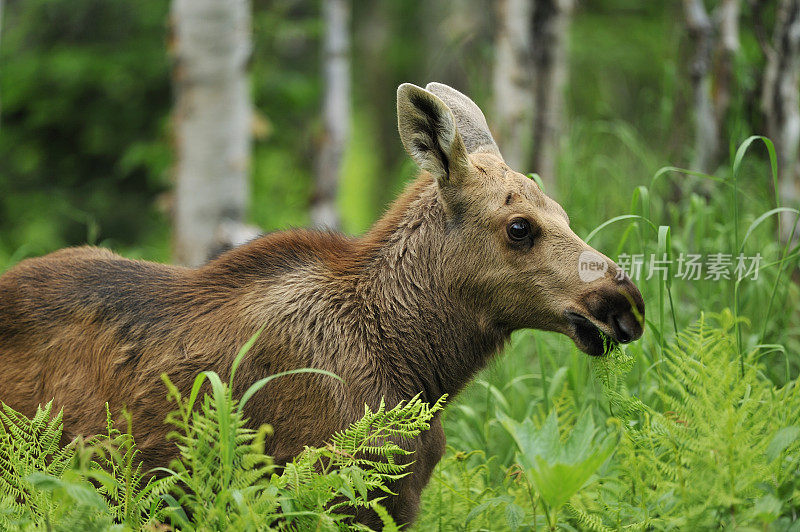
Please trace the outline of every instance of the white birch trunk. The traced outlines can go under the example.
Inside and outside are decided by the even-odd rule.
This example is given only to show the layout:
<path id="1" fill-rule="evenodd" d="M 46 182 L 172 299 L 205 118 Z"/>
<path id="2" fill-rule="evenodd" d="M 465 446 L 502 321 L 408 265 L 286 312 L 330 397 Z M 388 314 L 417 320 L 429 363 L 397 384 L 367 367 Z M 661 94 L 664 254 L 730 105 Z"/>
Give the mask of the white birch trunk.
<path id="1" fill-rule="evenodd" d="M 800 147 L 800 67 L 800 0 L 783 0 L 778 7 L 773 43 L 773 47 L 769 52 L 763 85 L 762 104 L 766 119 L 767 135 L 773 140 L 777 152 L 779 177 L 779 188 L 781 203 L 785 206 L 800 207 L 800 163 L 797 158 Z M 787 242 L 794 228 L 796 241 L 800 228 L 796 228 L 796 216 L 784 213 L 780 219 L 780 237 Z"/>
<path id="2" fill-rule="evenodd" d="M 175 127 L 177 159 L 174 222 L 174 252 L 176 262 L 197 267 L 212 255 L 220 225 L 231 222 L 240 223 L 244 221 L 249 193 L 248 171 L 250 154 L 251 114 L 247 69 L 251 51 L 250 30 L 251 23 L 250 4 L 248 0 L 173 0 L 171 16 L 174 27 L 174 85 L 176 97 Z"/>
<path id="3" fill-rule="evenodd" d="M 740 46 L 739 34 L 740 0 L 722 0 L 715 14 L 716 24 L 718 35 L 715 45 L 714 70 L 714 90 L 712 95 L 717 129 L 719 138 L 724 139 L 724 127 L 730 107 L 732 90 L 736 80 L 734 70 L 736 57 L 739 52 Z"/>
<path id="4" fill-rule="evenodd" d="M 316 169 L 316 188 L 311 207 L 311 221 L 314 226 L 335 229 L 340 228 L 340 218 L 337 207 L 337 199 L 344 152 L 348 141 L 350 120 L 350 62 L 349 58 L 350 40 L 349 30 L 350 8 L 349 0 L 325 0 L 323 4 L 325 27 L 325 35 L 323 57 L 325 92 L 323 108 L 324 132 Z"/>
<path id="5" fill-rule="evenodd" d="M 713 103 L 711 97 L 711 60 L 713 45 L 713 26 L 702 0 L 683 0 L 686 23 L 694 49 L 694 53 L 689 66 L 689 71 L 693 92 L 694 122 L 694 151 L 690 167 L 697 171 L 709 173 L 713 171 L 720 147 L 719 132 Z"/>
<path id="6" fill-rule="evenodd" d="M 493 120 L 497 126 L 496 137 L 506 162 L 517 171 L 525 172 L 528 161 L 531 132 L 529 125 L 533 118 L 533 100 L 531 68 L 530 21 L 533 5 L 529 0 L 498 0 L 496 4 L 498 21 L 495 48 L 495 62 L 493 76 L 494 106 L 494 115 Z"/>
<path id="7" fill-rule="evenodd" d="M 692 169 L 711 174 L 717 167 L 723 154 L 722 148 L 725 141 L 725 125 L 730 106 L 732 89 L 735 82 L 734 62 L 739 49 L 739 28 L 740 0 L 722 0 L 711 18 L 707 12 L 703 0 L 684 0 L 684 9 L 686 24 L 694 50 L 689 67 L 689 71 L 693 92 L 694 122 L 694 151 L 690 165 Z"/>
<path id="8" fill-rule="evenodd" d="M 568 72 L 568 50 L 569 30 L 574 0 L 537 0 L 535 4 L 532 25 L 534 69 L 535 113 L 532 148 L 532 170 L 540 174 L 549 195 L 556 195 L 557 183 L 557 170 L 556 166 L 563 124 L 564 90 Z"/>

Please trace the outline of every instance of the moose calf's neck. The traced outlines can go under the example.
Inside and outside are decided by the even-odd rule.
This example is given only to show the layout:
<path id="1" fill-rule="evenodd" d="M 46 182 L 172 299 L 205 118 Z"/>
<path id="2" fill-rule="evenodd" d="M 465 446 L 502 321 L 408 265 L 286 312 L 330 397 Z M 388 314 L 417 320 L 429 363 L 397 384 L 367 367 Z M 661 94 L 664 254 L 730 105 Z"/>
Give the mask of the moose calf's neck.
<path id="1" fill-rule="evenodd" d="M 360 281 L 366 308 L 375 304 L 375 328 L 380 336 L 374 345 L 384 367 L 394 367 L 399 373 L 392 377 L 405 396 L 423 392 L 426 400 L 435 401 L 443 394 L 453 395 L 458 392 L 498 349 L 510 333 L 495 324 L 476 294 L 471 294 L 453 277 L 447 273 L 454 265 L 471 259 L 445 246 L 445 235 L 449 224 L 433 178 L 424 171 L 417 181 L 359 244 L 373 257 L 361 272 Z"/>
<path id="2" fill-rule="evenodd" d="M 262 349 L 265 357 L 271 357 L 270 349 L 304 353 L 305 359 L 295 361 L 294 367 L 309 366 L 329 370 L 342 377 L 356 407 L 363 413 L 363 402 L 376 403 L 383 397 L 391 404 L 422 392 L 425 400 L 434 402 L 443 394 L 455 395 L 502 345 L 510 332 L 494 324 L 476 297 L 464 292 L 456 280 L 445 277 L 446 263 L 470 260 L 445 249 L 444 237 L 448 222 L 433 178 L 424 171 L 365 237 L 353 240 L 325 233 L 296 233 L 294 237 L 308 240 L 305 244 L 286 247 L 286 241 L 273 242 L 271 235 L 228 253 L 206 267 L 206 274 L 227 274 L 227 264 L 252 264 L 254 268 L 263 268 L 256 256 L 272 257 L 271 253 L 299 255 L 270 260 L 296 262 L 277 279 L 266 282 L 257 275 L 251 277 L 256 290 L 249 290 L 246 319 L 256 328 L 266 323 L 264 336 L 270 338 Z M 262 374 L 291 367 L 271 367 L 255 355 L 242 366 L 246 373 Z M 252 261 L 243 260 L 243 254 L 255 257 Z"/>

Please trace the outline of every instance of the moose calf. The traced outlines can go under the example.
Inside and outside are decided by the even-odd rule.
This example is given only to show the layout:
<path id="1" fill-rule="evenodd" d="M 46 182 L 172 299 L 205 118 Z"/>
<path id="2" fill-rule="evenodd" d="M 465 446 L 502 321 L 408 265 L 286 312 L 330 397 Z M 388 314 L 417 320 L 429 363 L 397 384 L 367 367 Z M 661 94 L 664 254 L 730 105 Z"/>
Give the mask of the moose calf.
<path id="1" fill-rule="evenodd" d="M 454 396 L 503 344 L 514 329 L 533 328 L 565 333 L 588 355 L 603 355 L 605 342 L 629 342 L 641 336 L 645 305 L 638 290 L 612 261 L 590 248 L 570 228 L 566 212 L 530 179 L 507 167 L 479 109 L 468 97 L 445 85 L 431 82 L 426 89 L 403 83 L 396 94 L 401 143 L 423 171 L 367 234 L 354 240 L 335 233 L 299 230 L 269 234 L 237 248 L 197 269 L 128 260 L 98 247 L 71 248 L 22 262 L 0 278 L 0 401 L 31 416 L 39 404 L 55 399 L 55 407 L 64 409 L 65 439 L 102 432 L 107 401 L 115 413 L 125 406 L 133 418 L 133 430 L 147 467 L 166 465 L 177 453 L 174 445 L 165 441 L 168 405 L 160 375 L 165 372 L 183 393 L 188 391 L 196 374 L 207 369 L 226 375 L 239 348 L 261 327 L 264 331 L 237 371 L 238 394 L 258 378 L 293 368 L 314 367 L 337 373 L 343 382 L 318 374 L 299 374 L 275 380 L 250 400 L 246 413 L 253 425 L 269 423 L 275 428 L 266 449 L 279 462 L 289 460 L 307 445 L 319 445 L 362 415 L 365 403 L 375 408 L 383 397 L 390 407 L 421 392 L 430 403 L 445 393 Z M 444 450 L 445 438 L 439 418 L 409 446 L 414 451 L 410 474 L 392 486 L 397 495 L 386 500 L 387 510 L 401 524 L 415 519 L 421 491 Z M 581 274 L 580 263 L 587 253 L 604 264 L 592 281 Z M 363 515 L 365 523 L 379 527 L 374 515 Z"/>

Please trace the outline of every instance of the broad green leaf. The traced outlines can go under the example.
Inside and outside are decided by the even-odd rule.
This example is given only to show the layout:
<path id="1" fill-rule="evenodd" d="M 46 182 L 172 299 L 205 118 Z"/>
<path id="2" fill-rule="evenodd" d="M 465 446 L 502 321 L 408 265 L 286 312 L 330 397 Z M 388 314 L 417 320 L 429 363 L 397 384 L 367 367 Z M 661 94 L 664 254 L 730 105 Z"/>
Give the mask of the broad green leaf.
<path id="1" fill-rule="evenodd" d="M 513 437 L 518 447 L 517 460 L 522 467 L 526 475 L 549 506 L 556 510 L 571 498 L 587 481 L 614 451 L 617 441 L 613 434 L 600 439 L 596 438 L 597 429 L 590 414 L 586 413 L 580 416 L 565 442 L 561 441 L 556 413 L 551 411 L 541 428 L 537 429 L 530 418 L 520 423 L 499 412 L 498 418 L 503 426 Z"/>
<path id="2" fill-rule="evenodd" d="M 525 514 L 524 510 L 519 506 L 511 502 L 506 505 L 505 510 L 506 525 L 513 531 L 517 530 L 520 526 L 524 518 Z"/>
<path id="3" fill-rule="evenodd" d="M 770 462 L 774 460 L 793 443 L 797 440 L 800 435 L 800 427 L 796 426 L 789 426 L 779 430 L 772 439 L 766 450 L 766 454 L 767 458 Z"/>

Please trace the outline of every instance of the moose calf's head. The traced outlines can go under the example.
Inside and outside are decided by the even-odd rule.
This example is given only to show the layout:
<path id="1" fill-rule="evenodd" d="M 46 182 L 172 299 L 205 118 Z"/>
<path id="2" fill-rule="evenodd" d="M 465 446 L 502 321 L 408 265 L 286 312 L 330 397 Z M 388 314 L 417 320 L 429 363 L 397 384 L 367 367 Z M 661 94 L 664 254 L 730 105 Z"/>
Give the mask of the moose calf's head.
<path id="1" fill-rule="evenodd" d="M 570 337 L 582 351 L 594 356 L 603 355 L 608 343 L 627 343 L 643 335 L 644 303 L 639 290 L 615 263 L 583 242 L 569 227 L 569 218 L 561 206 L 543 193 L 534 181 L 510 168 L 504 161 L 479 108 L 469 98 L 446 85 L 431 83 L 424 89 L 411 84 L 400 85 L 397 97 L 399 131 L 405 149 L 420 167 L 434 176 L 447 218 L 447 226 L 443 244 L 445 276 L 452 283 L 451 287 L 472 300 L 498 326 L 508 329 L 533 328 L 560 332 Z"/>

